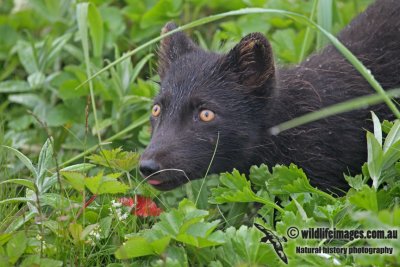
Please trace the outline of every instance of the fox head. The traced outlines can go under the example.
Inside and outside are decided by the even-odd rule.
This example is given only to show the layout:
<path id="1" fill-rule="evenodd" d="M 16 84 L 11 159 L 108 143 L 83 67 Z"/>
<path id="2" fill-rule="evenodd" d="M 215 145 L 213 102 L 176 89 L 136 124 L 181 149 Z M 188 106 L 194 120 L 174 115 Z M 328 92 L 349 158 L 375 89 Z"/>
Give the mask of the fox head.
<path id="1" fill-rule="evenodd" d="M 271 45 L 261 33 L 253 33 L 246 36 L 227 54 L 220 54 L 204 51 L 182 32 L 180 31 L 165 37 L 160 43 L 158 71 L 161 81 L 160 93 L 155 97 L 151 115 L 152 135 L 150 143 L 141 156 L 139 169 L 142 175 L 148 183 L 160 190 L 170 190 L 194 179 L 202 178 L 208 173 L 218 173 L 231 170 L 235 168 L 243 172 L 247 172 L 251 165 L 261 163 L 259 150 L 263 143 L 269 126 L 267 115 L 271 105 L 270 101 L 275 93 L 275 70 Z M 167 22 L 161 33 L 166 33 L 176 28 L 175 24 Z"/>

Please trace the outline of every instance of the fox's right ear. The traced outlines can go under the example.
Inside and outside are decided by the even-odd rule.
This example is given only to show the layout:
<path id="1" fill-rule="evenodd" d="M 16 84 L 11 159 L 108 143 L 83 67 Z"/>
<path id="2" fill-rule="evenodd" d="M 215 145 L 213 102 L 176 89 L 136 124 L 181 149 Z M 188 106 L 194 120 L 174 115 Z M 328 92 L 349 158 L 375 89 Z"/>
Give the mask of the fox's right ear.
<path id="1" fill-rule="evenodd" d="M 173 62 L 178 58 L 183 55 L 194 50 L 198 49 L 197 45 L 188 37 L 181 31 L 179 31 L 168 36 L 161 40 L 159 49 L 158 54 L 159 58 L 158 67 L 158 72 L 162 80 L 164 77 L 172 62 Z M 176 24 L 172 22 L 168 22 L 162 29 L 161 34 L 164 34 L 173 30 L 177 28 Z"/>

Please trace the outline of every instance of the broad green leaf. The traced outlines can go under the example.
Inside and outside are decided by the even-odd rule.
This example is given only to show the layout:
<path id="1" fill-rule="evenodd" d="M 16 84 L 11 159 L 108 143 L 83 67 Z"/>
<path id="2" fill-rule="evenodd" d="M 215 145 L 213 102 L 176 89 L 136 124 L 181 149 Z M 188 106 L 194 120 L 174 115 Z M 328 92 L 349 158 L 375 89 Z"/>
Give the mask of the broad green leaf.
<path id="1" fill-rule="evenodd" d="M 44 74 L 41 72 L 36 72 L 31 74 L 30 74 L 27 79 L 29 84 L 32 89 L 38 89 L 42 87 L 44 83 L 46 78 Z"/>
<path id="2" fill-rule="evenodd" d="M 27 239 L 24 231 L 20 231 L 20 232 L 15 233 L 8 243 L 6 248 L 8 257 L 10 263 L 15 264 L 25 251 L 25 250 L 27 246 Z"/>
<path id="3" fill-rule="evenodd" d="M 378 118 L 373 111 L 371 111 L 373 123 L 374 129 L 374 135 L 380 145 L 381 147 L 382 145 L 382 132 L 381 123 Z"/>
<path id="4" fill-rule="evenodd" d="M 13 236 L 13 234 L 9 233 L 1 233 L 0 236 L 0 247 L 2 246 L 10 240 Z"/>
<path id="5" fill-rule="evenodd" d="M 104 176 L 103 172 L 99 172 L 96 176 L 90 177 L 85 178 L 85 186 L 90 190 L 92 194 L 98 195 L 103 194 L 108 194 L 125 193 L 129 188 L 130 187 L 116 180 L 121 174 L 120 173 L 116 173 L 105 175 Z"/>
<path id="6" fill-rule="evenodd" d="M 112 219 L 114 219 L 110 216 L 109 216 L 102 218 L 99 222 L 99 224 L 101 231 L 100 233 L 103 238 L 109 237 L 108 236 L 111 230 L 112 224 Z"/>
<path id="7" fill-rule="evenodd" d="M 270 178 L 271 174 L 267 165 L 263 164 L 259 165 L 261 166 L 252 166 L 250 170 L 249 178 L 252 183 L 261 187 L 262 188 L 266 187 L 266 183 L 269 178 Z"/>
<path id="8" fill-rule="evenodd" d="M 99 227 L 99 225 L 97 224 L 93 224 L 86 226 L 81 233 L 80 239 L 83 241 L 84 240 L 85 240 L 88 235 L 95 229 Z"/>
<path id="9" fill-rule="evenodd" d="M 64 262 L 56 260 L 47 258 L 41 258 L 39 254 L 34 254 L 36 255 L 31 255 L 24 259 L 25 260 L 21 263 L 20 267 L 31 267 L 35 266 L 46 267 L 62 267 Z"/>
<path id="10" fill-rule="evenodd" d="M 62 171 L 68 172 L 84 172 L 91 169 L 91 168 L 95 167 L 95 165 L 88 163 L 82 163 L 80 164 L 72 165 L 61 169 L 60 171 L 60 175 Z M 44 181 L 42 192 L 45 192 L 58 181 L 57 173 L 47 178 Z"/>
<path id="11" fill-rule="evenodd" d="M 295 164 L 291 164 L 289 167 L 285 166 L 278 165 L 274 167 L 273 166 L 271 178 L 267 182 L 267 188 L 272 194 L 279 195 L 302 193 L 312 193 L 317 194 L 333 201 L 335 200 L 332 196 L 312 186 L 311 185 L 307 177 L 302 169 L 298 168 Z"/>
<path id="12" fill-rule="evenodd" d="M 74 244 L 77 245 L 81 243 L 82 239 L 81 240 L 83 229 L 82 225 L 77 223 L 70 223 L 68 228 L 73 240 Z"/>
<path id="13" fill-rule="evenodd" d="M 41 186 L 42 188 L 43 183 L 44 175 L 52 159 L 53 153 L 52 141 L 51 139 L 47 139 L 40 152 L 39 157 L 37 169 L 38 173 L 38 179 L 37 184 Z"/>
<path id="14" fill-rule="evenodd" d="M 391 130 L 394 124 L 394 123 L 387 120 L 384 120 L 382 123 L 382 130 L 385 134 L 389 134 L 390 130 Z M 387 138 L 386 136 L 385 143 L 387 139 Z"/>
<path id="15" fill-rule="evenodd" d="M 23 154 L 19 151 L 11 147 L 2 145 L 2 146 L 10 151 L 19 158 L 24 165 L 30 170 L 34 177 L 36 181 L 38 177 L 38 173 L 36 169 L 33 165 L 33 164 L 30 159 Z"/>
<path id="16" fill-rule="evenodd" d="M 124 243 L 115 253 L 116 258 L 119 259 L 125 259 L 144 256 L 155 254 L 151 245 L 144 237 L 134 237 Z"/>
<path id="17" fill-rule="evenodd" d="M 90 4 L 89 7 L 87 17 L 88 15 L 88 25 L 91 37 L 93 49 L 93 53 L 94 57 L 99 58 L 102 56 L 103 46 L 104 32 L 103 21 L 101 15 L 98 10 L 94 4 Z"/>
<path id="18" fill-rule="evenodd" d="M 251 189 L 250 183 L 246 178 L 244 174 L 240 174 L 236 169 L 231 173 L 225 173 L 221 174 L 220 179 L 221 185 L 220 187 L 211 189 L 212 193 L 212 197 L 210 198 L 210 202 L 216 204 L 221 204 L 227 202 L 254 202 L 256 198 L 255 194 Z"/>
<path id="19" fill-rule="evenodd" d="M 181 0 L 161 0 L 156 2 L 156 4 L 148 11 L 143 15 L 141 22 L 141 27 L 145 28 L 156 25 L 161 25 L 175 17 L 177 17 L 180 15 L 183 1 Z"/>
<path id="20" fill-rule="evenodd" d="M 225 263 L 226 266 L 234 266 L 240 262 L 244 262 L 251 266 L 278 266 L 279 259 L 277 257 L 271 244 L 267 244 L 260 241 L 263 235 L 260 231 L 255 228 L 249 228 L 246 226 L 242 226 L 238 229 L 231 227 L 225 230 L 225 237 L 226 243 L 216 248 L 218 253 L 216 255 L 218 259 Z"/>
<path id="21" fill-rule="evenodd" d="M 73 188 L 78 191 L 81 192 L 84 190 L 85 186 L 85 175 L 79 172 L 65 171 L 61 171 L 61 173 Z"/>
<path id="22" fill-rule="evenodd" d="M 396 120 L 394 124 L 388 134 L 385 140 L 383 147 L 383 151 L 386 153 L 387 150 L 393 145 L 400 140 L 400 120 Z"/>
<path id="23" fill-rule="evenodd" d="M 77 164 L 66 167 L 61 169 L 60 171 L 64 171 L 79 172 L 83 172 L 87 171 L 91 169 L 96 166 L 94 164 L 86 163 L 79 163 L 81 164 Z"/>
<path id="24" fill-rule="evenodd" d="M 39 196 L 41 206 L 50 206 L 55 209 L 65 209 L 70 208 L 71 204 L 72 201 L 69 199 L 65 197 L 64 197 L 58 193 L 44 193 Z"/>
<path id="25" fill-rule="evenodd" d="M 137 166 L 139 158 L 139 154 L 132 152 L 128 152 L 124 151 L 123 152 L 121 148 L 117 148 L 112 150 L 101 150 L 99 154 L 94 154 L 88 157 L 92 163 L 93 163 L 121 171 L 129 172 L 130 171 Z"/>
<path id="26" fill-rule="evenodd" d="M 6 180 L 2 182 L 0 182 L 0 185 L 8 183 L 11 183 L 25 186 L 32 190 L 35 190 L 35 186 L 33 182 L 29 180 L 25 179 L 9 179 L 11 180 Z"/>
<path id="27" fill-rule="evenodd" d="M 23 81 L 12 80 L 8 81 L 0 82 L 0 93 L 14 93 L 27 92 L 32 90 L 32 89 L 26 81 Z"/>
<path id="28" fill-rule="evenodd" d="M 390 146 L 384 153 L 382 161 L 382 170 L 385 170 L 389 168 L 400 159 L 400 140 L 398 140 L 398 141 Z"/>
<path id="29" fill-rule="evenodd" d="M 348 200 L 353 204 L 358 207 L 366 210 L 370 210 L 376 212 L 378 211 L 378 205 L 376 191 L 368 186 L 367 185 L 363 185 L 362 189 L 358 191 L 354 191 L 348 194 Z"/>
<path id="30" fill-rule="evenodd" d="M 47 63 L 51 62 L 57 57 L 60 52 L 67 44 L 67 43 L 71 38 L 73 34 L 69 32 L 55 39 L 52 43 L 50 52 L 48 54 L 46 59 Z"/>
<path id="31" fill-rule="evenodd" d="M 19 58 L 20 61 L 23 66 L 28 74 L 31 74 L 39 71 L 39 68 L 36 56 L 34 45 L 29 43 L 25 41 L 20 40 L 17 44 L 17 50 Z"/>
<path id="32" fill-rule="evenodd" d="M 359 190 L 361 189 L 364 184 L 363 180 L 363 176 L 361 175 L 357 175 L 353 177 L 352 176 L 344 175 L 345 180 L 346 180 L 351 187 L 358 191 Z"/>
<path id="33" fill-rule="evenodd" d="M 0 204 L 2 204 L 17 203 L 22 202 L 30 202 L 34 203 L 34 200 L 30 199 L 31 198 L 21 197 L 15 197 L 13 198 L 9 198 L 2 200 L 0 200 Z"/>
<path id="34" fill-rule="evenodd" d="M 367 132 L 367 136 L 368 158 L 368 170 L 371 177 L 373 181 L 373 185 L 375 189 L 377 189 L 379 185 L 379 180 L 382 171 L 383 153 L 382 149 L 379 143 L 373 134 L 369 132 Z"/>
<path id="35" fill-rule="evenodd" d="M 160 221 L 155 224 L 151 230 L 144 233 L 144 236 L 147 237 L 148 242 L 152 242 L 164 237 L 168 237 L 189 245 L 197 247 L 204 247 L 217 245 L 223 243 L 224 239 L 222 233 L 219 231 L 214 231 L 220 221 L 203 222 L 208 215 L 208 211 L 197 209 L 194 204 L 194 203 L 186 199 L 185 199 L 180 202 L 178 209 L 173 209 L 168 212 L 165 212 L 160 215 Z"/>
<path id="36" fill-rule="evenodd" d="M 283 213 L 283 210 L 271 200 L 259 197 L 252 191 L 250 182 L 246 179 L 245 175 L 241 175 L 236 169 L 231 173 L 224 173 L 220 175 L 220 179 L 221 185 L 217 188 L 212 188 L 211 190 L 212 194 L 209 200 L 210 203 L 216 204 L 220 204 L 228 202 L 258 202 L 269 206 L 279 210 Z"/>

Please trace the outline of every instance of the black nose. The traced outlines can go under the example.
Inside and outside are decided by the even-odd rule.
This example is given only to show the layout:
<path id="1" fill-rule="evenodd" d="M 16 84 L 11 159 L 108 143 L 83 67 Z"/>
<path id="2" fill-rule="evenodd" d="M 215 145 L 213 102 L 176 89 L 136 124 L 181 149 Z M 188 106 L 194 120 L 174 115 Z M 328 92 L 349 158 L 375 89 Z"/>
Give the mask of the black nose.
<path id="1" fill-rule="evenodd" d="M 155 161 L 151 159 L 147 160 L 142 160 L 139 167 L 141 174 L 146 177 L 160 170 L 161 169 L 159 164 Z"/>

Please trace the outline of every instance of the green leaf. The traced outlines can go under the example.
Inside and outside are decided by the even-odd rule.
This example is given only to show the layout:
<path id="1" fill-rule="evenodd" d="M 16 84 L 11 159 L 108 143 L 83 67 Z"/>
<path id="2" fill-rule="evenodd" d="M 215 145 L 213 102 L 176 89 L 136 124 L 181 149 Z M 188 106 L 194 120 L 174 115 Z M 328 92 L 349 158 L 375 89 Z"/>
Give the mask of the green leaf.
<path id="1" fill-rule="evenodd" d="M 73 188 L 78 191 L 81 192 L 84 190 L 85 186 L 85 175 L 81 173 L 77 172 L 67 171 L 61 171 L 60 173 L 62 174 Z"/>
<path id="2" fill-rule="evenodd" d="M 16 81 L 8 81 L 0 82 L 0 93 L 14 93 L 27 92 L 32 90 L 32 89 L 26 81 L 20 81 L 14 80 Z"/>
<path id="3" fill-rule="evenodd" d="M 289 167 L 278 165 L 273 168 L 272 175 L 268 182 L 267 187 L 272 194 L 278 195 L 304 193 L 313 193 L 324 197 L 332 201 L 336 200 L 332 196 L 320 190 L 313 187 L 310 183 L 307 177 L 302 169 L 298 168 L 295 164 L 291 164 Z"/>
<path id="4" fill-rule="evenodd" d="M 97 224 L 93 224 L 86 226 L 83 230 L 80 235 L 80 240 L 83 241 L 87 238 L 88 235 L 95 229 L 99 227 L 99 225 Z"/>
<path id="5" fill-rule="evenodd" d="M 29 84 L 32 89 L 38 89 L 42 87 L 44 83 L 46 78 L 44 74 L 41 72 L 36 72 L 31 74 L 30 74 L 27 79 Z"/>
<path id="6" fill-rule="evenodd" d="M 225 263 L 224 266 L 236 266 L 239 262 L 244 262 L 251 266 L 278 266 L 278 259 L 271 245 L 261 242 L 263 235 L 261 232 L 254 228 L 249 228 L 246 226 L 242 226 L 238 229 L 231 227 L 225 230 L 225 237 L 226 243 L 217 248 L 217 259 Z"/>
<path id="7" fill-rule="evenodd" d="M 383 150 L 385 152 L 394 144 L 400 140 L 400 120 L 396 120 L 394 124 L 388 134 L 386 138 L 384 143 Z"/>
<path id="8" fill-rule="evenodd" d="M 373 111 L 371 111 L 372 117 L 374 128 L 374 135 L 380 145 L 381 147 L 382 145 L 382 131 L 381 124 L 378 118 Z"/>
<path id="9" fill-rule="evenodd" d="M 7 244 L 7 249 L 6 247 L 8 257 L 10 263 L 15 264 L 18 260 L 23 254 L 24 253 L 27 246 L 27 239 L 25 235 L 25 232 L 21 231 L 22 232 L 15 233 L 8 243 Z"/>
<path id="10" fill-rule="evenodd" d="M 385 170 L 389 168 L 400 159 L 400 140 L 398 140 L 398 141 L 389 147 L 386 151 L 383 156 L 382 163 L 382 170 Z"/>
<path id="11" fill-rule="evenodd" d="M 100 154 L 95 154 L 88 157 L 92 163 L 100 165 L 121 171 L 129 172 L 130 171 L 137 166 L 139 158 L 139 154 L 134 152 L 128 152 L 124 151 L 123 152 L 121 148 L 117 148 L 112 150 L 101 150 Z"/>
<path id="12" fill-rule="evenodd" d="M 143 15 L 141 22 L 141 27 L 145 28 L 156 25 L 160 25 L 168 21 L 172 18 L 177 17 L 180 15 L 182 7 L 182 0 L 161 0 L 156 2 L 156 4 L 148 11 Z"/>
<path id="13" fill-rule="evenodd" d="M 156 254 L 151 242 L 147 241 L 145 237 L 138 236 L 130 239 L 123 244 L 115 253 L 116 258 L 119 259 L 126 259 L 145 256 L 152 255 Z M 168 242 L 166 242 L 165 246 L 169 244 L 169 238 L 167 237 L 163 240 L 167 240 Z"/>
<path id="14" fill-rule="evenodd" d="M 8 183 L 11 183 L 25 186 L 32 190 L 35 190 L 35 186 L 33 182 L 29 180 L 25 179 L 9 179 L 11 180 L 6 180 L 2 182 L 0 182 L 0 185 Z"/>
<path id="15" fill-rule="evenodd" d="M 180 202 L 178 209 L 173 209 L 168 212 L 165 212 L 160 215 L 160 221 L 154 225 L 151 230 L 144 233 L 147 241 L 152 242 L 156 241 L 162 237 L 168 237 L 189 245 L 197 247 L 206 247 L 221 244 L 225 241 L 221 231 L 214 231 L 219 224 L 218 220 L 211 222 L 204 222 L 204 220 L 208 215 L 208 211 L 197 209 L 194 204 L 194 203 L 186 199 L 185 199 Z M 164 245 L 160 247 L 164 250 Z M 160 249 L 155 251 L 161 251 Z"/>
<path id="16" fill-rule="evenodd" d="M 373 186 L 376 190 L 377 189 L 379 185 L 379 180 L 382 171 L 383 153 L 382 149 L 379 143 L 373 134 L 369 132 L 367 132 L 367 137 L 368 157 L 368 161 L 367 161 L 369 173 L 373 181 Z"/>
<path id="17" fill-rule="evenodd" d="M 360 208 L 373 211 L 376 212 L 378 211 L 378 205 L 376 191 L 368 186 L 367 185 L 363 185 L 362 189 L 356 192 L 354 191 L 350 192 L 347 197 L 350 202 L 351 203 Z"/>
<path id="18" fill-rule="evenodd" d="M 82 237 L 83 228 L 81 224 L 75 223 L 70 223 L 69 227 L 68 228 L 73 240 L 73 242 L 76 246 L 77 245 L 82 242 L 81 235 Z"/>
<path id="19" fill-rule="evenodd" d="M 20 267 L 31 267 L 35 266 L 46 267 L 62 267 L 64 262 L 56 260 L 47 258 L 40 258 L 40 255 L 38 254 L 34 254 L 36 255 L 31 255 L 24 259 L 25 260 L 21 263 Z"/>
<path id="20" fill-rule="evenodd" d="M 220 175 L 220 180 L 221 184 L 220 187 L 211 189 L 212 194 L 209 200 L 210 203 L 216 204 L 220 204 L 228 202 L 258 202 L 267 205 L 276 209 L 282 212 L 284 211 L 271 200 L 259 197 L 252 191 L 250 182 L 246 179 L 245 175 L 241 175 L 235 168 L 232 174 L 228 173 L 224 173 Z"/>
<path id="21" fill-rule="evenodd" d="M 358 191 L 359 190 L 361 189 L 364 184 L 363 180 L 363 176 L 361 175 L 357 175 L 353 177 L 352 176 L 344 175 L 345 180 L 348 182 L 351 187 Z"/>
<path id="22" fill-rule="evenodd" d="M 66 167 L 60 170 L 60 172 L 64 172 L 62 171 L 69 172 L 84 172 L 91 169 L 91 168 L 95 167 L 95 165 L 88 163 L 80 163 L 82 164 L 77 164 Z M 43 189 L 42 187 L 42 192 L 45 192 L 58 181 L 57 173 L 53 175 L 44 180 Z"/>
<path id="23" fill-rule="evenodd" d="M 40 185 L 39 190 L 40 192 L 43 185 L 44 180 L 43 182 L 45 172 L 49 166 L 50 163 L 52 159 L 53 153 L 52 141 L 51 139 L 47 139 L 40 152 L 39 157 L 37 169 L 38 173 L 38 179 L 37 184 Z"/>
<path id="24" fill-rule="evenodd" d="M 263 164 L 262 163 L 259 167 L 257 166 L 252 166 L 250 170 L 249 178 L 252 183 L 262 188 L 265 188 L 267 180 L 270 178 L 271 174 L 267 165 Z"/>
<path id="25" fill-rule="evenodd" d="M 89 177 L 85 178 L 85 186 L 90 190 L 92 194 L 98 195 L 103 194 L 108 194 L 125 193 L 129 188 L 130 187 L 116 180 L 121 174 L 120 173 L 116 173 L 105 175 L 103 175 L 103 172 L 99 172 L 96 176 L 92 177 Z"/>
<path id="26" fill-rule="evenodd" d="M 19 203 L 20 202 L 30 202 L 34 203 L 34 201 L 32 199 L 24 197 L 15 197 L 13 198 L 9 198 L 2 200 L 0 200 L 0 204 Z"/>
<path id="27" fill-rule="evenodd" d="M 104 32 L 103 21 L 101 15 L 98 10 L 94 4 L 90 4 L 89 6 L 88 13 L 88 24 L 91 37 L 92 41 L 93 51 L 94 57 L 99 58 L 102 56 L 103 46 Z"/>
<path id="28" fill-rule="evenodd" d="M 382 131 L 386 134 L 388 134 L 392 128 L 394 124 L 394 123 L 387 120 L 384 120 L 382 123 Z M 385 142 L 387 139 L 386 137 Z"/>
<path id="29" fill-rule="evenodd" d="M 23 154 L 19 151 L 11 147 L 2 145 L 2 146 L 10 151 L 19 158 L 24 165 L 30 170 L 33 175 L 35 179 L 36 181 L 38 177 L 38 173 L 36 169 L 33 165 L 30 159 Z"/>
<path id="30" fill-rule="evenodd" d="M 39 71 L 39 68 L 36 56 L 34 50 L 33 44 L 31 44 L 25 41 L 20 40 L 17 44 L 17 50 L 19 58 L 20 61 L 23 66 L 28 74 L 31 74 Z"/>
<path id="31" fill-rule="evenodd" d="M 87 171 L 91 169 L 96 166 L 94 164 L 86 163 L 79 163 L 81 164 L 77 164 L 66 167 L 60 170 L 61 171 L 81 172 L 83 172 Z"/>
<path id="32" fill-rule="evenodd" d="M 107 238 L 110 232 L 112 224 L 112 221 L 113 217 L 109 216 L 103 218 L 99 221 L 100 231 L 101 229 L 100 233 L 102 238 Z"/>
<path id="33" fill-rule="evenodd" d="M 13 234 L 9 233 L 1 233 L 0 236 L 0 247 L 1 247 L 10 240 L 13 236 Z"/>
<path id="34" fill-rule="evenodd" d="M 251 184 L 246 178 L 244 174 L 240 174 L 238 170 L 234 169 L 232 173 L 225 173 L 221 174 L 220 178 L 221 186 L 217 188 L 211 188 L 212 196 L 209 201 L 214 204 L 221 204 L 227 202 L 252 202 L 256 201 L 256 196 L 251 189 Z"/>

